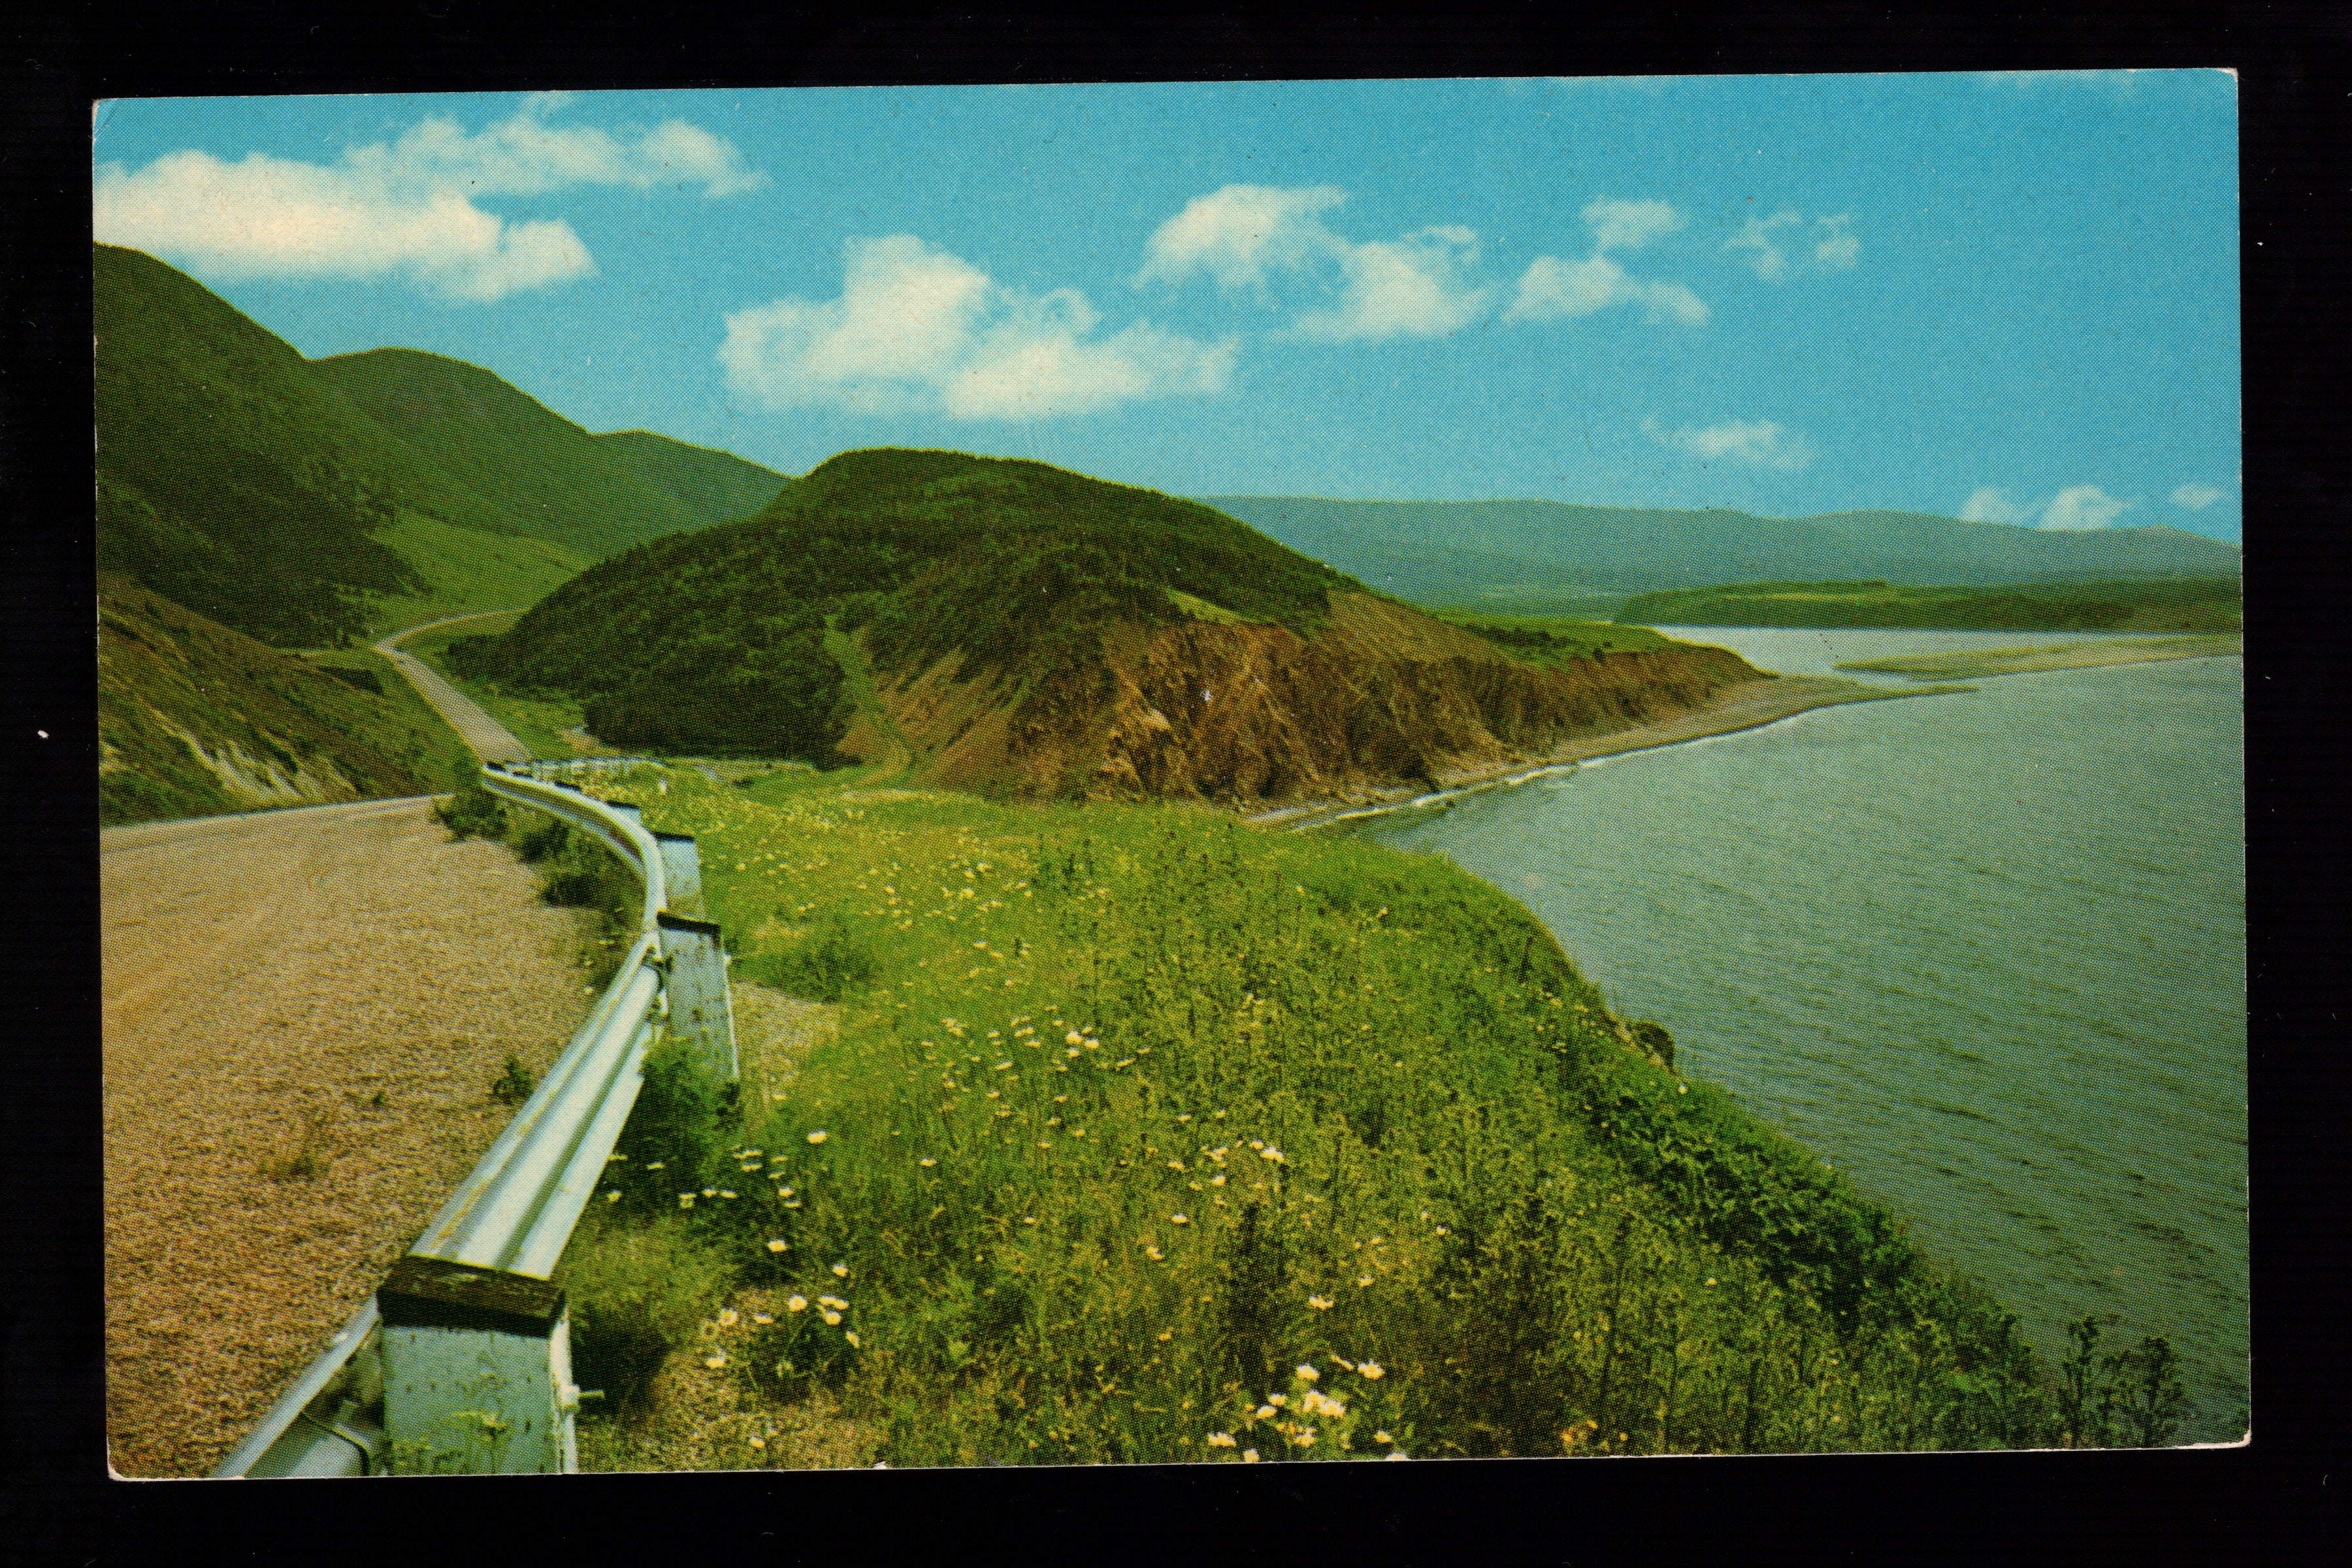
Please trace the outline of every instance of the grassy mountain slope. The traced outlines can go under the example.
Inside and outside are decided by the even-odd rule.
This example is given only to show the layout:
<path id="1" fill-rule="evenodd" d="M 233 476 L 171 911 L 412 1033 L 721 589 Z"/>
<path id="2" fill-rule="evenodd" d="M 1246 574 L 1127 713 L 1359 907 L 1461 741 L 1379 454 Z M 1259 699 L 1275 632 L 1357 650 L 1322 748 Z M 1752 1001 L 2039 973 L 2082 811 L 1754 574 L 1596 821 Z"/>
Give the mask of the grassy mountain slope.
<path id="1" fill-rule="evenodd" d="M 723 450 L 698 447 L 650 432 L 635 430 L 599 434 L 592 438 L 609 461 L 649 488 L 676 500 L 699 527 L 754 515 L 775 499 L 788 477 Z"/>
<path id="2" fill-rule="evenodd" d="M 2233 631 L 2240 625 L 2239 585 L 2234 579 L 2011 585 L 1998 588 L 1891 586 L 1884 582 L 1775 582 L 1655 592 L 1636 596 L 1620 608 L 1620 622 L 1648 625 L 1836 627 L 1902 627 L 1972 629 Z"/>
<path id="3" fill-rule="evenodd" d="M 711 452 L 716 464 L 682 456 L 693 447 L 674 455 L 646 445 L 661 437 L 608 444 L 485 370 L 454 359 L 408 349 L 388 348 L 313 361 L 310 370 L 434 466 L 499 505 L 520 531 L 593 558 L 660 536 L 722 520 L 689 505 L 680 494 L 742 488 L 741 476 L 725 464 L 757 467 Z"/>
<path id="4" fill-rule="evenodd" d="M 473 771 L 471 755 L 387 668 L 332 673 L 208 620 L 126 578 L 110 574 L 100 576 L 100 694 L 101 821 L 110 824 L 432 792 L 451 787 Z"/>
<path id="5" fill-rule="evenodd" d="M 1692 511 L 1575 506 L 1542 500 L 1459 502 L 1352 501 L 1296 497 L 1225 496 L 1206 500 L 1298 551 L 1375 580 L 1383 589 L 1420 602 L 1475 603 L 1506 588 L 1530 601 L 1538 588 L 1633 592 L 1744 581 L 1875 578 L 1906 584 L 1987 584 L 2163 577 L 2234 577 L 2239 571 L 2237 547 L 2164 526 L 2063 532 L 1883 510 L 1779 520 L 1724 510 Z"/>
<path id="6" fill-rule="evenodd" d="M 1273 799 L 1436 777 L 1450 767 L 1493 762 L 1580 731 L 1679 710 L 1755 671 L 1726 653 L 1680 647 L 1559 663 L 1522 661 L 1489 640 L 1391 602 L 1208 507 L 1024 461 L 880 448 L 841 455 L 790 486 L 756 519 L 644 545 L 598 565 L 549 596 L 503 637 L 453 644 L 452 663 L 472 674 L 583 696 L 589 727 L 610 744 L 651 748 L 761 752 L 828 762 L 841 753 L 877 755 L 894 729 L 915 752 L 912 779 L 992 793 Z M 824 650 L 827 631 L 852 634 L 877 692 L 877 720 L 857 719 L 840 662 Z"/>
<path id="7" fill-rule="evenodd" d="M 471 610 L 529 606 L 592 563 L 590 557 L 554 542 L 520 535 L 494 535 L 452 526 L 404 508 L 378 537 L 411 565 L 424 585 L 409 593 L 371 598 L 364 612 L 365 631 L 372 637 L 400 627 Z"/>

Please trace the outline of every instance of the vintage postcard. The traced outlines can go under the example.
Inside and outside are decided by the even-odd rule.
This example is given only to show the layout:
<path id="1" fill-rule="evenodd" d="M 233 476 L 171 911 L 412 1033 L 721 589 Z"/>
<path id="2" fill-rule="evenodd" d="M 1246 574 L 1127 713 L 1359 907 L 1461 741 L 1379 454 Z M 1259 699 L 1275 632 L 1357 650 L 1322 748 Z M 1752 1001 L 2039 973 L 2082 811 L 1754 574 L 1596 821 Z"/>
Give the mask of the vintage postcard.
<path id="1" fill-rule="evenodd" d="M 106 100 L 93 127 L 110 1463 L 123 1478 L 1314 1461 L 2223 1446 L 2250 1432 L 2236 79 L 2191 71 L 1249 82 Z"/>

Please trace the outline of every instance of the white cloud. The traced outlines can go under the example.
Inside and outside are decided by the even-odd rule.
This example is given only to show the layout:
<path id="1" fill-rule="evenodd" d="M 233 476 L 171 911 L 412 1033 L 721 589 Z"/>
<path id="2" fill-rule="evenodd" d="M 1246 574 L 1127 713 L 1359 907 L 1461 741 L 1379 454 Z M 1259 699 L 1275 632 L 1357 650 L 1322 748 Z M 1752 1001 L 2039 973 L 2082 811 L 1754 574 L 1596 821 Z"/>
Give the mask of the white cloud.
<path id="1" fill-rule="evenodd" d="M 2171 492 L 2170 499 L 2175 504 L 2187 510 L 2199 510 L 2222 498 L 2224 492 L 2217 488 L 2199 483 L 2188 483 L 2179 487 Z"/>
<path id="2" fill-rule="evenodd" d="M 2038 527 L 2051 531 L 2089 531 L 2105 528 L 2135 503 L 2112 498 L 2094 484 L 2063 488 L 2048 504 Z"/>
<path id="3" fill-rule="evenodd" d="M 1036 295 L 996 283 L 978 268 L 908 234 L 845 242 L 843 297 L 819 303 L 789 297 L 730 314 L 719 356 L 730 385 L 772 408 L 830 405 L 872 413 L 934 412 L 957 419 L 1023 419 L 1087 413 L 1128 402 L 1180 395 L 1221 393 L 1229 385 L 1238 346 L 1230 339 L 1210 345 L 1139 321 L 1107 337 L 1093 337 L 1101 317 L 1080 291 L 1065 289 Z"/>
<path id="4" fill-rule="evenodd" d="M 1596 254 L 1617 248 L 1636 248 L 1656 237 L 1681 228 L 1686 220 L 1666 202 L 1653 200 L 1643 201 L 1597 200 L 1582 209 L 1581 216 L 1595 231 L 1594 247 Z"/>
<path id="5" fill-rule="evenodd" d="M 1726 249 L 1746 249 L 1754 252 L 1747 260 L 1759 278 L 1776 281 L 1789 274 L 1790 258 L 1777 231 L 1803 226 L 1803 215 L 1793 209 L 1782 209 L 1767 217 L 1748 217 L 1740 233 L 1726 243 Z M 1850 232 L 1851 214 L 1812 220 L 1817 236 L 1807 258 L 1817 267 L 1843 269 L 1853 265 L 1861 247 L 1859 239 Z"/>
<path id="6" fill-rule="evenodd" d="M 1709 317 L 1708 306 L 1684 284 L 1633 279 L 1607 251 L 1634 248 L 1684 226 L 1685 217 L 1665 202 L 1600 200 L 1586 205 L 1581 215 L 1594 231 L 1593 254 L 1580 261 L 1538 256 L 1523 274 L 1503 320 L 1539 321 L 1586 315 L 1614 304 L 1641 303 L 1647 321 L 1655 324 L 1670 320 L 1687 325 L 1703 324 Z"/>
<path id="7" fill-rule="evenodd" d="M 1479 256 L 1475 233 L 1457 226 L 1429 227 L 1394 242 L 1371 242 L 1346 246 L 1339 256 L 1344 281 L 1334 306 L 1300 315 L 1286 335 L 1316 341 L 1444 336 L 1468 324 L 1483 313 L 1492 290 L 1467 281 Z"/>
<path id="8" fill-rule="evenodd" d="M 1654 417 L 1645 417 L 1641 427 L 1655 440 L 1708 461 L 1729 460 L 1787 470 L 1800 469 L 1811 462 L 1814 454 L 1807 438 L 1771 421 L 1733 420 L 1707 427 L 1664 430 Z"/>
<path id="9" fill-rule="evenodd" d="M 133 172 L 110 163 L 96 172 L 92 220 L 97 239 L 152 251 L 211 279 L 404 277 L 417 286 L 452 298 L 483 300 L 593 273 L 593 261 L 575 232 L 563 220 L 508 221 L 474 205 L 480 196 L 542 195 L 583 184 L 628 187 L 698 185 L 711 198 L 757 188 L 767 177 L 746 167 L 731 143 L 677 120 L 620 138 L 594 127 L 549 126 L 544 118 L 570 101 L 567 94 L 533 94 L 515 116 L 470 135 L 453 119 L 427 118 L 391 142 L 348 148 L 336 164 L 319 165 L 253 153 L 232 164 L 196 149 L 171 153 Z"/>
<path id="10" fill-rule="evenodd" d="M 1538 257 L 1522 276 L 1515 298 L 1504 313 L 1505 321 L 1543 321 L 1589 314 L 1613 304 L 1638 302 L 1645 305 L 1645 318 L 1654 324 L 1671 319 L 1688 325 L 1703 324 L 1709 317 L 1708 308 L 1692 290 L 1677 283 L 1631 279 L 1614 260 L 1601 254 L 1581 261 L 1565 261 L 1550 257 Z"/>
<path id="11" fill-rule="evenodd" d="M 1300 314 L 1285 336 L 1323 342 L 1442 336 L 1458 330 L 1483 314 L 1491 291 L 1470 281 L 1479 256 L 1477 236 L 1459 226 L 1433 226 L 1390 241 L 1351 242 L 1330 229 L 1318 215 L 1346 201 L 1344 191 L 1328 185 L 1294 189 L 1231 184 L 1192 201 L 1157 229 L 1147 242 L 1145 263 L 1134 281 L 1176 283 L 1203 272 L 1229 289 L 1253 289 L 1271 304 L 1270 274 L 1321 274 L 1335 295 L 1332 304 Z"/>
<path id="12" fill-rule="evenodd" d="M 2022 506 L 2011 503 L 2002 490 L 1990 487 L 1982 487 L 1974 491 L 1958 515 L 1965 521 L 2012 524 L 2021 523 L 2032 516 L 2034 509 L 2029 505 Z"/>
<path id="13" fill-rule="evenodd" d="M 1314 215 L 1345 202 L 1345 192 L 1330 184 L 1295 190 L 1233 184 L 1192 200 L 1178 215 L 1163 222 L 1147 242 L 1145 264 L 1135 281 L 1180 282 L 1196 270 L 1206 271 L 1225 288 L 1265 288 L 1268 267 L 1297 270 L 1346 245 Z"/>

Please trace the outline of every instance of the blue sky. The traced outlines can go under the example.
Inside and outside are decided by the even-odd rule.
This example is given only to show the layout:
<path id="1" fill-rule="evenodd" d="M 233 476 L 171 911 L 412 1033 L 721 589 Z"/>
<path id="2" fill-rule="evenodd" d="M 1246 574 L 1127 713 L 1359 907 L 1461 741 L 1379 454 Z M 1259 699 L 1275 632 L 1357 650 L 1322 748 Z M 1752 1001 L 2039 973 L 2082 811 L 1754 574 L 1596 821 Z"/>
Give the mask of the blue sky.
<path id="1" fill-rule="evenodd" d="M 2241 525 L 2236 83 L 2220 71 L 1259 83 L 112 100 L 98 111 L 96 234 L 178 264 L 310 356 L 403 344 L 478 363 L 593 430 L 646 427 L 798 473 L 852 447 L 917 444 L 1031 458 L 1165 491 L 1736 508 L 1777 516 L 1881 506 L 2054 527 L 2171 525 L 2235 541 Z"/>

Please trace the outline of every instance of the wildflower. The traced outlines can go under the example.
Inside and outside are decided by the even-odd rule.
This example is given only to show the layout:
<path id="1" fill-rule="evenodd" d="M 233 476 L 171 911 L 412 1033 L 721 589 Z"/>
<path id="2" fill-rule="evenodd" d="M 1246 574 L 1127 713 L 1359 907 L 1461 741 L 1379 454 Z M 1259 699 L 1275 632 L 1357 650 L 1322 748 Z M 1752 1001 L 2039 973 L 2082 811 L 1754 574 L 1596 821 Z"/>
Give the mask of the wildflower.
<path id="1" fill-rule="evenodd" d="M 717 1196 L 728 1199 L 737 1198 L 738 1194 L 735 1191 L 722 1189 L 718 1192 Z"/>
<path id="2" fill-rule="evenodd" d="M 848 1265 L 837 1263 L 832 1266 L 832 1271 L 836 1277 L 846 1278 L 850 1271 Z"/>
<path id="3" fill-rule="evenodd" d="M 1394 1461 L 1409 1459 L 1409 1456 L 1402 1449 L 1393 1449 L 1384 1457 L 1386 1460 Z"/>
<path id="4" fill-rule="evenodd" d="M 1164 1342 L 1172 1339 L 1172 1330 L 1162 1330 L 1156 1337 L 1158 1341 Z"/>
<path id="5" fill-rule="evenodd" d="M 766 1444 L 763 1438 L 757 1436 L 749 1438 L 749 1446 L 755 1449 L 764 1449 Z"/>
<path id="6" fill-rule="evenodd" d="M 1276 1163 L 1286 1163 L 1286 1157 L 1278 1148 L 1270 1145 L 1260 1151 L 1260 1158 Z"/>
<path id="7" fill-rule="evenodd" d="M 1369 1380 L 1378 1380 L 1385 1374 L 1385 1370 L 1379 1363 L 1367 1361 L 1359 1364 L 1357 1369 L 1360 1374 Z"/>
<path id="8" fill-rule="evenodd" d="M 1171 1159 L 1167 1163 L 1170 1169 L 1181 1172 L 1187 1170 L 1185 1163 L 1180 1160 Z"/>
<path id="9" fill-rule="evenodd" d="M 821 1314 L 824 1321 L 828 1326 L 838 1326 L 842 1321 L 842 1316 L 839 1311 L 831 1310 L 824 1310 Z"/>
<path id="10" fill-rule="evenodd" d="M 1717 1283 L 1717 1278 L 1709 1277 L 1705 1282 L 1707 1287 L 1715 1287 Z"/>
<path id="11" fill-rule="evenodd" d="M 1066 1035 L 1066 1044 L 1076 1047 L 1081 1044 L 1085 1037 L 1078 1030 L 1071 1029 Z"/>
<path id="12" fill-rule="evenodd" d="M 849 1304 L 846 1300 L 831 1295 L 820 1295 L 816 1300 L 820 1307 L 829 1308 L 838 1310 L 845 1310 Z"/>
<path id="13" fill-rule="evenodd" d="M 1290 1441 L 1296 1446 L 1302 1447 L 1311 1447 L 1316 1439 L 1317 1434 L 1314 1428 L 1308 1427 L 1302 1429 L 1291 1436 Z"/>
<path id="14" fill-rule="evenodd" d="M 845 1333 L 845 1342 L 854 1349 L 862 1348 L 861 1341 L 856 1333 L 853 1331 Z"/>
<path id="15" fill-rule="evenodd" d="M 714 1370 L 719 1369 L 726 1364 L 727 1359 L 723 1353 L 714 1353 L 705 1359 L 704 1364 L 709 1368 Z"/>
<path id="16" fill-rule="evenodd" d="M 1225 1184 L 1227 1177 L 1221 1173 L 1211 1177 L 1209 1186 L 1221 1186 Z"/>
<path id="17" fill-rule="evenodd" d="M 1192 1119 L 1191 1113 L 1187 1113 L 1177 1116 L 1175 1120 L 1180 1123 L 1187 1123 Z"/>
<path id="18" fill-rule="evenodd" d="M 1024 1215 L 1021 1223 L 1027 1225 L 1035 1225 L 1039 1223 L 1034 1216 Z"/>
<path id="19" fill-rule="evenodd" d="M 1213 1432 L 1207 1435 L 1205 1441 L 1208 1446 L 1221 1447 L 1234 1447 L 1237 1446 L 1235 1440 L 1228 1432 Z"/>
<path id="20" fill-rule="evenodd" d="M 690 1193 L 679 1194 L 678 1204 L 681 1208 L 691 1208 L 695 1201 L 695 1195 Z"/>
<path id="21" fill-rule="evenodd" d="M 1356 1283 L 1360 1288 L 1369 1288 L 1374 1281 L 1373 1276 L 1368 1274 L 1358 1277 Z"/>
<path id="22" fill-rule="evenodd" d="M 772 1314 L 754 1313 L 751 1319 L 755 1325 L 763 1325 L 772 1324 L 774 1321 Z"/>
<path id="23" fill-rule="evenodd" d="M 739 1321 L 739 1314 L 735 1309 L 722 1309 L 717 1315 L 718 1325 L 722 1328 L 732 1326 Z"/>
<path id="24" fill-rule="evenodd" d="M 1039 1141 L 1035 1146 L 1041 1150 L 1045 1150 L 1050 1148 L 1050 1142 L 1044 1141 Z"/>
<path id="25" fill-rule="evenodd" d="M 618 1189 L 609 1191 L 605 1195 L 607 1203 L 615 1203 L 619 1201 L 623 1194 Z"/>
<path id="26" fill-rule="evenodd" d="M 649 1172 L 666 1169 L 666 1162 L 654 1162 L 646 1165 L 645 1169 Z"/>
<path id="27" fill-rule="evenodd" d="M 1259 1462 L 1260 1457 L 1256 1450 L 1253 1448 L 1244 1450 L 1241 1457 L 1244 1462 L 1252 1463 Z"/>
<path id="28" fill-rule="evenodd" d="M 1318 1370 L 1310 1364 L 1302 1363 L 1295 1369 L 1295 1375 L 1298 1380 L 1309 1383 L 1317 1381 L 1319 1376 Z"/>
<path id="29" fill-rule="evenodd" d="M 796 1313 L 804 1310 L 808 1305 L 806 1299 L 800 1295 L 796 1294 L 787 1299 L 786 1307 L 788 1311 Z"/>
<path id="30" fill-rule="evenodd" d="M 1388 1432 L 1383 1429 L 1376 1431 L 1373 1435 L 1373 1441 L 1379 1444 L 1385 1445 L 1392 1443 L 1393 1439 Z"/>
<path id="31" fill-rule="evenodd" d="M 1270 1420 L 1278 1413 L 1276 1406 L 1271 1404 L 1262 1405 L 1252 1413 L 1253 1419 Z"/>
<path id="32" fill-rule="evenodd" d="M 827 1141 L 829 1134 L 826 1131 L 814 1131 L 807 1134 L 806 1141 L 813 1145 L 821 1144 Z"/>
<path id="33" fill-rule="evenodd" d="M 1181 1213 L 1171 1214 L 1171 1223 L 1178 1225 L 1185 1225 L 1190 1223 L 1189 1216 Z"/>
<path id="34" fill-rule="evenodd" d="M 1253 1150 L 1263 1151 L 1266 1146 L 1263 1140 L 1249 1140 L 1249 1145 Z"/>
<path id="35" fill-rule="evenodd" d="M 1079 1049 L 1075 1047 L 1066 1049 L 1066 1056 L 1069 1058 L 1076 1058 L 1081 1054 Z"/>
<path id="36" fill-rule="evenodd" d="M 1150 1260 L 1157 1261 L 1164 1260 L 1164 1256 L 1160 1248 L 1153 1245 L 1147 1245 L 1144 1248 L 1147 1256 Z"/>
<path id="37" fill-rule="evenodd" d="M 919 1164 L 923 1167 L 934 1167 L 937 1163 L 936 1158 L 925 1157 L 919 1160 Z"/>
<path id="38" fill-rule="evenodd" d="M 1334 1304 L 1331 1299 L 1318 1295 L 1311 1295 L 1307 1300 L 1307 1304 L 1312 1308 L 1318 1310 L 1328 1310 Z"/>

